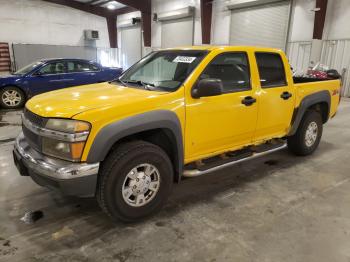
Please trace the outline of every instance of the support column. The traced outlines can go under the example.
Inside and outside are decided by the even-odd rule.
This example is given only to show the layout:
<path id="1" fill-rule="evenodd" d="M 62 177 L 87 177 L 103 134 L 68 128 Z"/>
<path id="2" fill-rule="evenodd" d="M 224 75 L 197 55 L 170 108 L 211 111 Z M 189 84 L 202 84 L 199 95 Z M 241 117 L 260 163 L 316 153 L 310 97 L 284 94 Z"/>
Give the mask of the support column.
<path id="1" fill-rule="evenodd" d="M 146 47 L 151 47 L 151 25 L 152 17 L 150 12 L 147 12 L 141 11 L 142 26 L 144 45 Z"/>
<path id="2" fill-rule="evenodd" d="M 310 60 L 310 64 L 313 65 L 321 60 L 322 44 L 322 40 L 324 28 L 325 19 L 327 10 L 327 0 L 316 0 L 316 8 L 320 10 L 316 11 L 315 12 L 314 27 L 313 34 L 313 38 L 312 42 Z"/>
<path id="3" fill-rule="evenodd" d="M 116 17 L 108 16 L 110 17 L 106 17 L 108 30 L 110 46 L 112 48 L 116 48 L 118 47 L 117 40 L 117 28 L 116 21 L 117 21 Z"/>
<path id="4" fill-rule="evenodd" d="M 202 44 L 210 44 L 211 37 L 211 33 L 212 13 L 212 0 L 202 0 L 200 1 L 201 15 L 201 19 L 202 39 Z"/>

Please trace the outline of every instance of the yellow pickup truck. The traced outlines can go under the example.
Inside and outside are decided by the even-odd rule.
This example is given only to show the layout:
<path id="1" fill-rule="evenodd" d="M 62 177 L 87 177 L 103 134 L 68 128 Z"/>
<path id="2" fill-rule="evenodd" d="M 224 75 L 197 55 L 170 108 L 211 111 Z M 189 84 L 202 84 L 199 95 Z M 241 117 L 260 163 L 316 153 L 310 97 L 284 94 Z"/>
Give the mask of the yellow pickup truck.
<path id="1" fill-rule="evenodd" d="M 87 197 L 95 196 L 103 210 L 114 219 L 134 221 L 154 213 L 165 203 L 174 182 L 179 182 L 182 177 L 194 177 L 287 147 L 297 155 L 309 155 L 316 149 L 321 139 L 323 124 L 336 114 L 340 98 L 340 79 L 321 81 L 315 79 L 293 78 L 287 58 L 281 50 L 254 47 L 202 46 L 161 50 L 148 55 L 126 71 L 115 81 L 69 88 L 38 95 L 27 102 L 23 115 L 23 131 L 16 140 L 13 154 L 16 165 L 21 175 L 30 175 L 37 184 L 51 188 L 59 189 L 66 194 Z"/>

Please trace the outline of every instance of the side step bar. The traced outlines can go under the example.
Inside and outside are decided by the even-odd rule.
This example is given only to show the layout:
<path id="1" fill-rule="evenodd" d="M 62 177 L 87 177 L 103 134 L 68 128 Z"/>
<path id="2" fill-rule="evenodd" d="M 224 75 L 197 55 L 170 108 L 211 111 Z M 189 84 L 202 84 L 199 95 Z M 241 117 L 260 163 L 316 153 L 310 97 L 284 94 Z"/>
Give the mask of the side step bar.
<path id="1" fill-rule="evenodd" d="M 245 161 L 250 160 L 269 154 L 283 149 L 287 147 L 287 146 L 288 145 L 284 144 L 280 146 L 269 150 L 261 152 L 254 152 L 249 156 L 238 159 L 228 162 L 224 163 L 224 164 L 213 167 L 203 170 L 196 169 L 192 169 L 184 170 L 183 176 L 186 177 L 194 177 L 202 175 L 216 171 L 232 165 L 240 163 Z"/>

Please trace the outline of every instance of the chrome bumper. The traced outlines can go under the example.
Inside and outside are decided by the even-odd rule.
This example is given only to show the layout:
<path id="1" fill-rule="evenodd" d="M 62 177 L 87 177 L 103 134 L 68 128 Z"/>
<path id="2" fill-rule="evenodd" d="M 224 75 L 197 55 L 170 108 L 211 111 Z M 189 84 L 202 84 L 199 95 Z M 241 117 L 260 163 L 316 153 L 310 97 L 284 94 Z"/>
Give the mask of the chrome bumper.
<path id="1" fill-rule="evenodd" d="M 30 147 L 22 133 L 20 133 L 15 142 L 14 151 L 14 161 L 21 175 L 30 175 L 34 181 L 43 186 L 52 187 L 60 189 L 69 195 L 90 196 L 94 195 L 97 181 L 97 176 L 99 168 L 99 163 L 88 164 L 86 163 L 72 163 L 68 161 L 61 160 L 46 156 L 38 152 Z"/>

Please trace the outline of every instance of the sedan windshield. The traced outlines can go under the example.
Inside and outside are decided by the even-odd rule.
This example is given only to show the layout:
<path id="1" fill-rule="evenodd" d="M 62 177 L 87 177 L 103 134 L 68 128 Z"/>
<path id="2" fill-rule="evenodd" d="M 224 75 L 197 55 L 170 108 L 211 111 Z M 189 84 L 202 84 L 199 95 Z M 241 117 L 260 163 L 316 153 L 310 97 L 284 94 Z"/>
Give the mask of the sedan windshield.
<path id="1" fill-rule="evenodd" d="M 37 66 L 42 64 L 42 62 L 41 61 L 38 61 L 34 62 L 20 69 L 13 74 L 18 75 L 23 75 L 28 73 L 37 67 Z"/>
<path id="2" fill-rule="evenodd" d="M 134 65 L 121 76 L 117 81 L 118 81 L 125 85 L 130 84 L 133 86 L 140 87 L 151 90 L 159 90 L 171 92 L 177 90 L 182 84 L 193 70 L 206 55 L 208 51 L 198 50 L 168 50 L 164 51 L 160 51 L 152 53 Z"/>

